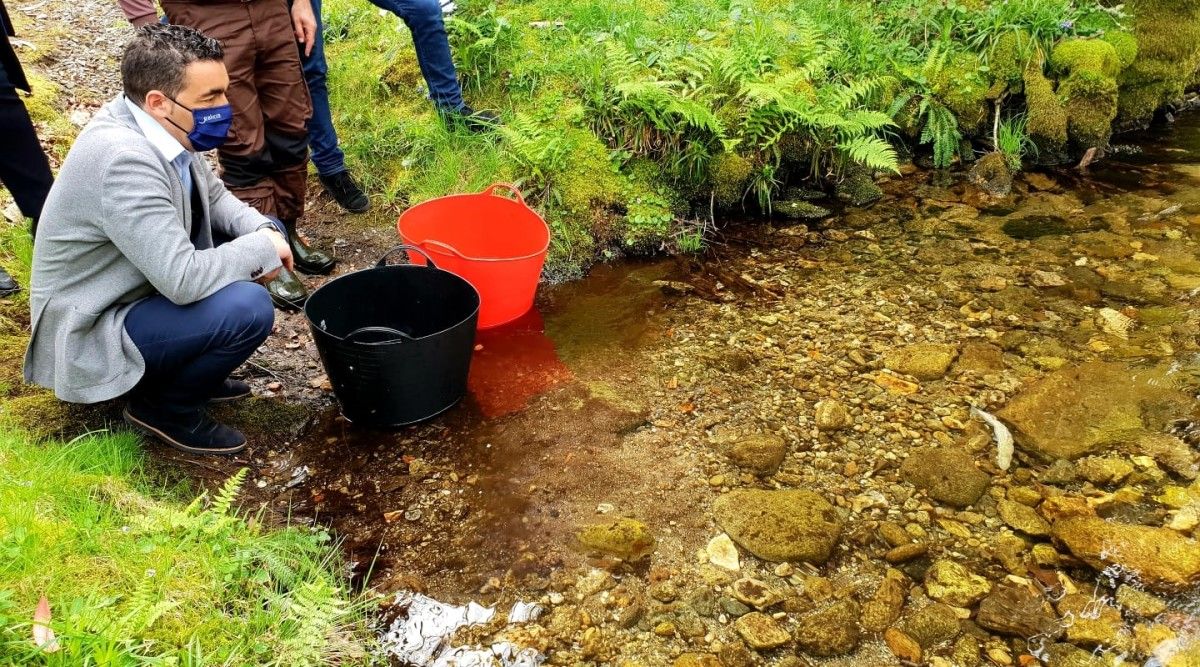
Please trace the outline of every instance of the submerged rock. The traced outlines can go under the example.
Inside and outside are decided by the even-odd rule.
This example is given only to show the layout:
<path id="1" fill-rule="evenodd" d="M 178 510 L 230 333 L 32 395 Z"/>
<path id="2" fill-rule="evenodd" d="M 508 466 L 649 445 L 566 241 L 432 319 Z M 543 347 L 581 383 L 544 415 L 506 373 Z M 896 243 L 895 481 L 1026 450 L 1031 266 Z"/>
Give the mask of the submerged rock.
<path id="1" fill-rule="evenodd" d="M 1000 500 L 997 504 L 997 509 L 1002 520 L 1013 529 L 1032 536 L 1045 536 L 1050 534 L 1050 526 L 1032 507 L 1009 500 Z"/>
<path id="2" fill-rule="evenodd" d="M 965 508 L 978 501 L 990 484 L 990 477 L 976 468 L 972 457 L 961 449 L 954 447 L 939 447 L 915 451 L 902 463 L 901 474 L 906 481 L 924 490 L 935 500 L 959 508 Z"/>
<path id="3" fill-rule="evenodd" d="M 728 452 L 729 459 L 737 465 L 761 476 L 770 475 L 777 471 L 784 459 L 786 451 L 786 444 L 783 439 L 776 435 L 770 434 L 762 434 L 745 437 L 733 443 Z"/>
<path id="4" fill-rule="evenodd" d="M 842 403 L 835 400 L 830 399 L 819 401 L 814 407 L 814 421 L 818 429 L 822 431 L 837 431 L 851 426 L 853 421 L 848 408 Z"/>
<path id="5" fill-rule="evenodd" d="M 885 630 L 899 618 L 908 594 L 909 578 L 898 570 L 889 569 L 873 597 L 862 605 L 861 621 L 863 628 L 869 632 L 878 633 Z"/>
<path id="6" fill-rule="evenodd" d="M 1013 172 L 1005 155 L 999 152 L 992 152 L 980 158 L 973 166 L 969 173 L 969 180 L 989 196 L 998 197 L 1004 197 L 1011 194 L 1013 182 Z"/>
<path id="7" fill-rule="evenodd" d="M 633 561 L 639 560 L 649 555 L 654 550 L 655 540 L 647 526 L 641 522 L 630 518 L 620 518 L 607 522 L 584 527 L 578 534 L 578 539 L 585 547 Z"/>
<path id="8" fill-rule="evenodd" d="M 1132 637 L 1126 628 L 1120 611 L 1105 602 L 1091 595 L 1075 594 L 1066 596 L 1056 604 L 1059 614 L 1070 621 L 1064 623 L 1067 641 L 1077 646 L 1088 648 L 1114 649 L 1118 651 L 1127 651 L 1132 648 Z"/>
<path id="9" fill-rule="evenodd" d="M 956 638 L 961 631 L 961 624 L 953 609 L 943 604 L 932 603 L 916 611 L 902 621 L 898 627 L 916 640 L 922 647 L 927 649 L 940 643 Z"/>
<path id="10" fill-rule="evenodd" d="M 1134 437 L 1146 427 L 1144 417 L 1148 404 L 1179 401 L 1183 398 L 1173 390 L 1139 378 L 1125 365 L 1105 362 L 1090 362 L 1078 366 L 1061 369 L 1027 387 L 996 414 L 1011 426 L 1017 445 L 1024 450 L 1046 460 L 1079 458 Z"/>
<path id="11" fill-rule="evenodd" d="M 989 593 L 993 585 L 986 579 L 972 572 L 958 562 L 947 560 L 939 560 L 932 565 L 926 574 L 925 587 L 930 598 L 949 605 L 959 607 L 970 607 Z"/>
<path id="12" fill-rule="evenodd" d="M 898 373 L 909 375 L 921 380 L 935 380 L 945 376 L 957 355 L 957 349 L 952 345 L 928 343 L 922 343 L 888 351 L 884 356 L 884 364 L 888 369 Z"/>
<path id="13" fill-rule="evenodd" d="M 1028 586 L 1006 583 L 997 588 L 980 602 L 976 622 L 982 627 L 1002 635 L 1024 638 L 1043 636 L 1054 638 L 1061 636 L 1062 628 L 1052 607 L 1039 595 L 1030 590 Z"/>
<path id="14" fill-rule="evenodd" d="M 843 522 L 834 507 L 820 495 L 806 490 L 774 490 L 739 489 L 720 496 L 714 503 L 713 512 L 718 525 L 741 547 L 767 561 L 803 561 L 819 565 L 828 560 L 842 532 Z"/>
<path id="15" fill-rule="evenodd" d="M 861 640 L 861 631 L 859 627 L 860 609 L 858 604 L 851 600 L 842 600 L 826 608 L 810 613 L 800 618 L 797 626 L 795 639 L 800 649 L 807 653 L 821 657 L 843 655 L 854 650 Z"/>
<path id="16" fill-rule="evenodd" d="M 1097 570 L 1112 568 L 1115 575 L 1127 574 L 1137 578 L 1143 585 L 1154 590 L 1169 592 L 1181 590 L 1200 582 L 1200 542 L 1185 538 L 1170 529 L 1136 525 L 1119 524 L 1095 517 L 1070 516 L 1058 520 L 1052 528 L 1053 537 L 1067 547 L 1072 554 Z"/>
<path id="17" fill-rule="evenodd" d="M 757 650 L 766 650 L 776 648 L 789 643 L 792 638 L 772 617 L 760 612 L 751 612 L 740 617 L 734 623 L 734 628 L 750 647 Z"/>

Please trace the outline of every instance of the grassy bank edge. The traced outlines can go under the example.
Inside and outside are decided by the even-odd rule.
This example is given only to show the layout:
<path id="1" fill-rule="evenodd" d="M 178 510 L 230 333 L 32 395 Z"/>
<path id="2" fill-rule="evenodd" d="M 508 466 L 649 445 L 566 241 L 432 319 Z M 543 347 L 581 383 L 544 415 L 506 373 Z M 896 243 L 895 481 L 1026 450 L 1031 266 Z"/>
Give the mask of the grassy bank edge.
<path id="1" fill-rule="evenodd" d="M 147 473 L 139 439 L 129 432 L 94 433 L 68 442 L 36 442 L 27 433 L 0 428 L 0 665 L 155 664 L 194 665 L 231 664 L 281 665 L 370 664 L 370 601 L 349 591 L 336 544 L 326 531 L 302 526 L 268 527 L 260 515 L 239 513 L 235 508 L 243 474 L 236 475 L 217 492 L 191 499 L 187 486 L 167 484 Z M 33 613 L 42 594 L 49 600 L 60 652 L 42 652 L 32 641 Z"/>

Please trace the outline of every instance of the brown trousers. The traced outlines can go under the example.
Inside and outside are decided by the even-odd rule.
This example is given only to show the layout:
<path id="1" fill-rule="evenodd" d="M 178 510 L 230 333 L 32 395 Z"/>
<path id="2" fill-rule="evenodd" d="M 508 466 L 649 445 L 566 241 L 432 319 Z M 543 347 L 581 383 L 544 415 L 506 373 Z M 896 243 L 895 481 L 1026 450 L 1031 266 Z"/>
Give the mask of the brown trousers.
<path id="1" fill-rule="evenodd" d="M 298 219 L 304 212 L 308 149 L 307 124 L 312 112 L 310 96 L 303 76 L 287 0 L 213 1 L 163 0 L 161 4 L 170 23 L 192 27 L 221 42 L 225 52 L 224 60 L 230 80 L 228 97 L 233 109 L 233 121 L 229 139 L 219 150 L 222 178 L 233 194 L 262 213 L 290 221 Z"/>

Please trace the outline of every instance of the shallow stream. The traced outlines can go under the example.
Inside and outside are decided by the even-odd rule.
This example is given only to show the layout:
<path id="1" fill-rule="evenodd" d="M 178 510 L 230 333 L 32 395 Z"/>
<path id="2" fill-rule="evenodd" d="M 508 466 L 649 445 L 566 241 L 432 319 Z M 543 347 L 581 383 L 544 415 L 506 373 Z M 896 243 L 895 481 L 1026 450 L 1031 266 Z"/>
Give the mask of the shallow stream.
<path id="1" fill-rule="evenodd" d="M 884 200 L 815 225 L 738 225 L 704 258 L 600 266 L 586 280 L 543 290 L 536 311 L 506 330 L 481 334 L 467 400 L 434 422 L 390 433 L 362 431 L 328 411 L 292 449 L 259 468 L 259 486 L 295 519 L 329 524 L 344 540 L 356 573 L 383 591 L 417 590 L 449 603 L 539 601 L 549 613 L 516 631 L 492 624 L 466 634 L 484 644 L 501 635 L 542 652 L 552 664 L 705 665 L 1093 664 L 1200 665 L 1197 589 L 1200 579 L 1197 395 L 1200 376 L 1200 117 L 1188 116 L 1172 129 L 1142 137 L 1084 177 L 1072 172 L 1025 175 L 1008 199 L 987 199 L 958 177 L 916 172 L 886 183 Z M 998 464 L 996 434 L 971 408 L 998 415 L 1016 437 L 1016 459 L 1006 471 Z M 810 542 L 819 555 L 805 559 L 771 555 Z M 736 571 L 729 561 L 722 534 L 738 545 Z M 774 495 L 800 489 L 814 497 Z"/>

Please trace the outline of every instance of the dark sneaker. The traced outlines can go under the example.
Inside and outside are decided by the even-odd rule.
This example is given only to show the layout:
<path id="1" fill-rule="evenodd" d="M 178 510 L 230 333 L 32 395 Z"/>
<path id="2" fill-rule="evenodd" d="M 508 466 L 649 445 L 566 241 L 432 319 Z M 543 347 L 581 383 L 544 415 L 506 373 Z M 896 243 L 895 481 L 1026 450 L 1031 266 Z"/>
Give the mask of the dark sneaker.
<path id="1" fill-rule="evenodd" d="M 289 245 L 292 251 L 295 268 L 304 273 L 311 275 L 325 275 L 331 272 L 336 265 L 336 260 L 327 253 L 308 244 L 307 240 L 298 232 L 295 222 L 285 222 L 284 224 L 288 234 Z"/>
<path id="2" fill-rule="evenodd" d="M 361 213 L 367 211 L 370 206 L 369 199 L 354 180 L 347 170 L 342 171 L 328 176 L 322 175 L 318 177 L 326 190 L 342 208 L 351 213 Z"/>
<path id="3" fill-rule="evenodd" d="M 301 310 L 308 297 L 308 292 L 306 287 L 295 274 L 285 268 L 280 268 L 280 275 L 266 285 L 268 291 L 275 306 L 283 310 Z"/>
<path id="4" fill-rule="evenodd" d="M 498 114 L 487 110 L 477 111 L 465 104 L 463 107 L 457 110 L 446 110 L 442 112 L 448 122 L 460 124 L 469 131 L 476 134 L 491 131 L 500 125 L 500 118 Z"/>
<path id="5" fill-rule="evenodd" d="M 250 396 L 252 392 L 249 384 L 243 381 L 232 379 L 226 379 L 222 385 L 217 391 L 209 400 L 210 403 L 216 403 L 233 401 Z"/>
<path id="6" fill-rule="evenodd" d="M 213 419 L 202 409 L 180 413 L 151 406 L 141 401 L 132 401 L 122 414 L 128 423 L 156 437 L 172 448 L 191 454 L 232 454 L 242 451 L 246 446 L 246 438 L 242 433 Z"/>
<path id="7" fill-rule="evenodd" d="M 4 269 L 0 268 L 0 298 L 9 296 L 21 290 L 20 287 L 14 279 Z"/>

